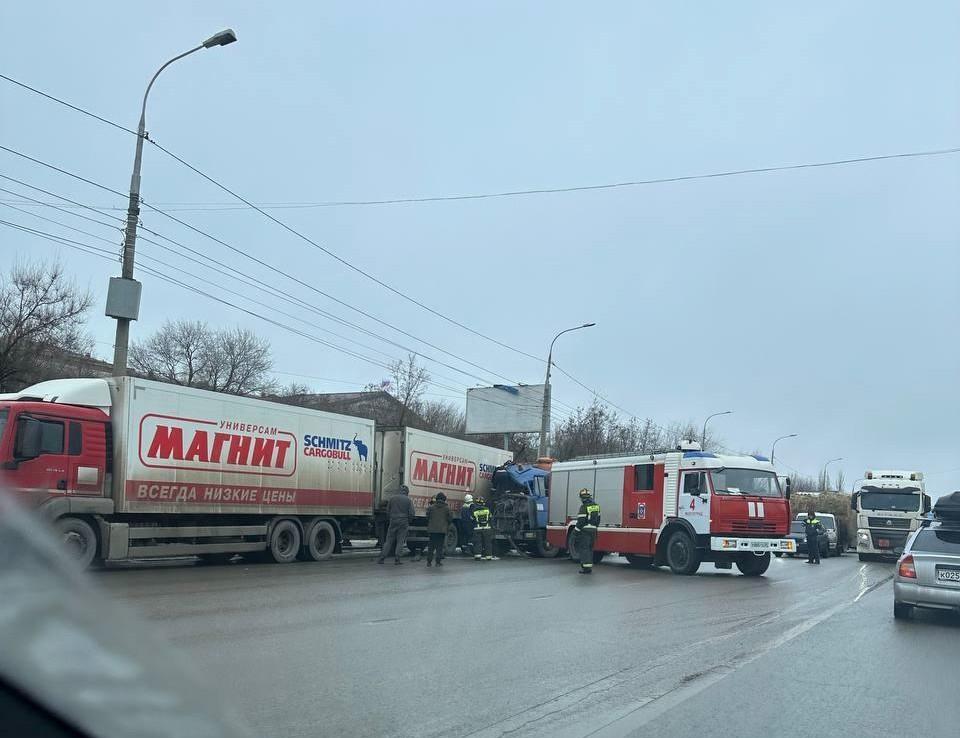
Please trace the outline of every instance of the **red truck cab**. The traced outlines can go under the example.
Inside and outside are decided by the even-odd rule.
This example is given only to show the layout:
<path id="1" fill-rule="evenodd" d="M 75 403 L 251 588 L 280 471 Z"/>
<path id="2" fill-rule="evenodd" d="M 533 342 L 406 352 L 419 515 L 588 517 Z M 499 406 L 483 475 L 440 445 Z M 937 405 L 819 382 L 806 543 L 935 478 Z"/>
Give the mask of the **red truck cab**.
<path id="1" fill-rule="evenodd" d="M 106 484 L 110 458 L 109 449 L 110 432 L 109 419 L 102 410 L 33 400 L 0 400 L 0 485 L 29 507 L 43 507 L 58 499 L 73 497 L 102 497 L 107 493 Z"/>

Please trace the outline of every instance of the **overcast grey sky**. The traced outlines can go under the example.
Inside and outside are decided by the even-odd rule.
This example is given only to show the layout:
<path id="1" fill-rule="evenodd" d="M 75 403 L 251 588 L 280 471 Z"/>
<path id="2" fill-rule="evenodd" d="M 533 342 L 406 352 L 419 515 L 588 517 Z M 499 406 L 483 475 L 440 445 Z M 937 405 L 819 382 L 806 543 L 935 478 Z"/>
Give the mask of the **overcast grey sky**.
<path id="1" fill-rule="evenodd" d="M 170 2 L 165 4 L 5 2 L 0 9 L 0 71 L 135 129 L 143 87 L 160 63 L 227 25 L 236 29 L 240 43 L 194 55 L 165 71 L 151 95 L 147 126 L 152 138 L 256 202 L 331 202 L 577 186 L 960 146 L 960 5 L 953 3 L 573 3 Z M 666 423 L 734 409 L 711 425 L 732 448 L 766 449 L 779 434 L 800 433 L 777 447 L 788 468 L 814 475 L 827 459 L 841 456 L 848 483 L 869 467 L 922 469 L 934 494 L 959 488 L 960 154 L 606 190 L 454 202 L 273 210 L 276 215 L 350 261 L 471 327 L 541 356 L 555 331 L 591 319 L 598 326 L 559 340 L 556 363 L 633 414 Z M 478 338 L 402 301 L 251 211 L 177 212 L 177 217 L 490 371 L 443 359 L 486 380 L 542 381 L 543 365 Z M 128 186 L 134 138 L 0 81 L 0 142 L 123 192 Z M 145 297 L 133 337 L 146 335 L 168 318 L 201 318 L 217 325 L 246 325 L 270 337 L 277 369 L 322 391 L 348 390 L 385 377 L 382 369 L 141 273 Z M 441 356 L 148 211 L 144 225 L 401 343 Z M 143 198 L 165 206 L 231 202 L 227 196 L 149 146 L 144 160 Z M 0 254 L 5 265 L 18 255 L 59 256 L 84 284 L 102 294 L 115 265 L 24 234 L 0 228 Z M 0 172 L 82 202 L 124 208 L 124 200 L 0 152 Z M 272 299 L 298 318 L 273 318 L 383 362 L 403 350 Z M 138 251 L 190 270 L 185 280 L 263 315 L 270 311 L 244 301 L 256 293 L 142 241 Z M 460 396 L 477 379 L 433 364 L 438 395 Z M 100 355 L 110 357 L 114 323 L 102 316 L 102 300 L 91 325 Z M 591 394 L 558 374 L 554 396 L 568 406 L 589 403 Z M 5 220 L 111 247 L 1 206 Z M 119 242 L 118 233 L 44 209 L 43 214 Z M 382 354 L 331 337 L 324 328 L 372 346 Z"/>

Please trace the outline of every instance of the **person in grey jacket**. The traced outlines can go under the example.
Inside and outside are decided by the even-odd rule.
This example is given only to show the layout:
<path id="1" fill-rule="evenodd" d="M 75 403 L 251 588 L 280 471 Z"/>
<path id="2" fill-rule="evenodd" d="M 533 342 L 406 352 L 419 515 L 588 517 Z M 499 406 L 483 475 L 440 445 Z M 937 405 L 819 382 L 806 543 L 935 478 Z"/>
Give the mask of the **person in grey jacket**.
<path id="1" fill-rule="evenodd" d="M 409 497 L 409 488 L 404 484 L 400 489 L 399 494 L 392 495 L 387 504 L 387 512 L 389 523 L 384 543 L 377 561 L 382 564 L 392 548 L 394 549 L 395 561 L 396 566 L 401 564 L 400 555 L 403 548 L 405 547 L 409 526 L 413 521 L 415 516 L 415 510 L 412 502 Z"/>

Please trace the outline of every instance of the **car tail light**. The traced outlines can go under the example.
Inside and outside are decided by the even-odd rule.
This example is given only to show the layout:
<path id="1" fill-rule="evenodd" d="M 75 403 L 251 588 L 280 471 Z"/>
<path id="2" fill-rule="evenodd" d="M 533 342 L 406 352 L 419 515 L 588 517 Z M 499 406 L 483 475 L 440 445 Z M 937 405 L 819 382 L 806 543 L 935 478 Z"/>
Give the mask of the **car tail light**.
<path id="1" fill-rule="evenodd" d="M 900 560 L 898 566 L 898 576 L 905 578 L 911 578 L 916 579 L 917 575 L 912 555 L 907 555 Z"/>

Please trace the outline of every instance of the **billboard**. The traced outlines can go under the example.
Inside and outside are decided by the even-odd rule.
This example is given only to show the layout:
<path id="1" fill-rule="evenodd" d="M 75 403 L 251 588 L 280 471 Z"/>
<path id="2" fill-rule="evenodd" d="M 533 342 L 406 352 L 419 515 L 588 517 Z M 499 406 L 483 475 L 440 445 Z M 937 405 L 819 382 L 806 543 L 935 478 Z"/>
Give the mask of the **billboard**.
<path id="1" fill-rule="evenodd" d="M 544 395 L 544 384 L 511 386 L 507 385 L 495 385 L 491 387 L 468 389 L 466 399 L 466 434 L 539 432 L 540 428 Z"/>

